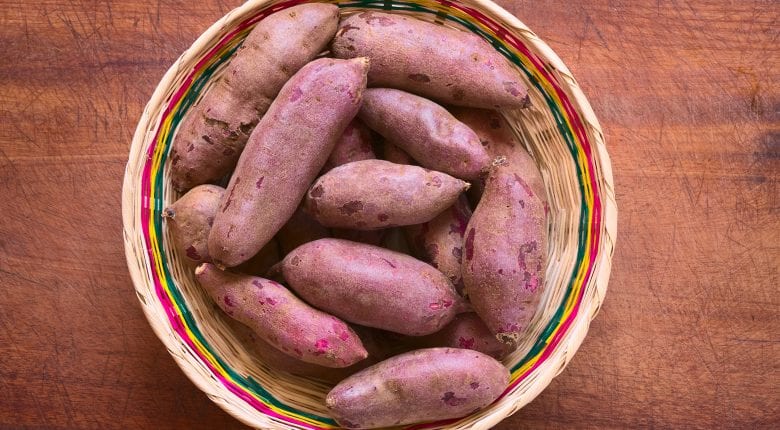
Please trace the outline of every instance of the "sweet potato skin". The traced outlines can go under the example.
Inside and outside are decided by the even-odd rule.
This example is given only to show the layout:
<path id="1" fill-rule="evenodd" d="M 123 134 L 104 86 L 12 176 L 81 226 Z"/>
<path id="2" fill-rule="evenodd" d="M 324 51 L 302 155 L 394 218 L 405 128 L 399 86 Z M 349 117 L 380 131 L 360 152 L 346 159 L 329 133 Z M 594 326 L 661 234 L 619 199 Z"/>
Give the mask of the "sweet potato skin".
<path id="1" fill-rule="evenodd" d="M 182 192 L 199 184 L 216 182 L 233 169 L 252 131 L 286 81 L 297 71 L 322 51 L 335 33 L 338 20 L 338 8 L 332 5 L 320 4 L 303 4 L 275 13 L 260 21 L 238 49 L 236 54 L 220 78 L 186 116 L 175 136 L 171 153 L 171 176 L 173 187 Z"/>
<path id="2" fill-rule="evenodd" d="M 495 111 L 491 110 L 457 107 L 450 107 L 450 112 L 459 120 L 468 126 L 476 133 L 485 149 L 491 158 L 503 157 L 508 165 L 524 178 L 534 192 L 547 204 L 547 198 L 543 178 L 536 163 L 517 138 L 502 115 Z M 478 201 L 484 187 L 484 180 L 473 181 L 473 186 L 469 191 L 469 195 L 474 197 L 474 202 Z"/>
<path id="3" fill-rule="evenodd" d="M 477 179 L 487 168 L 491 159 L 481 144 L 477 135 L 468 127 L 453 116 L 444 108 L 429 100 L 403 91 L 386 88 L 371 88 L 366 90 L 358 116 L 371 128 L 383 136 L 386 140 L 402 149 L 417 161 L 421 166 L 440 171 L 465 180 Z"/>
<path id="4" fill-rule="evenodd" d="M 462 417 L 487 406 L 499 397 L 509 382 L 509 371 L 490 356 L 472 350 L 449 348 L 432 348 L 414 351 L 396 356 L 368 368 L 349 377 L 334 387 L 326 396 L 326 405 L 334 418 L 342 427 L 358 429 L 385 427 Z"/>
<path id="5" fill-rule="evenodd" d="M 214 185 L 203 185 L 193 188 L 172 204 L 163 210 L 163 216 L 166 222 L 166 227 L 170 229 L 176 250 L 189 264 L 194 265 L 211 261 L 207 246 L 208 236 L 216 213 L 225 190 L 221 187 Z"/>
<path id="6" fill-rule="evenodd" d="M 226 190 L 216 185 L 199 185 L 189 191 L 164 210 L 162 215 L 166 222 L 166 226 L 171 230 L 174 246 L 178 254 L 184 256 L 184 260 L 190 265 L 194 265 L 211 262 L 208 247 L 208 239 L 212 224 L 219 208 L 220 201 Z M 235 269 L 241 272 L 261 276 L 271 267 L 280 261 L 278 247 L 275 241 L 271 241 L 245 263 Z"/>
<path id="7" fill-rule="evenodd" d="M 461 271 L 463 241 L 467 225 L 472 213 L 465 195 L 461 195 L 453 206 L 442 212 L 429 222 L 410 226 L 404 227 L 408 245 L 412 248 L 414 256 L 430 264 L 448 277 L 459 294 L 463 295 L 463 283 Z"/>
<path id="8" fill-rule="evenodd" d="M 389 355 L 389 348 L 381 338 L 381 334 L 374 330 L 358 326 L 352 326 L 353 330 L 357 333 L 369 355 L 366 359 L 360 361 L 348 367 L 340 368 L 330 368 L 302 361 L 283 352 L 264 340 L 245 325 L 229 317 L 227 322 L 240 342 L 246 346 L 249 352 L 253 354 L 269 367 L 295 375 L 317 379 L 334 384 L 359 371 L 379 362 Z"/>
<path id="9" fill-rule="evenodd" d="M 465 237 L 462 270 L 465 290 L 474 309 L 499 340 L 512 346 L 516 345 L 536 312 L 545 284 L 545 273 L 547 261 L 547 221 L 543 202 L 531 188 L 527 181 L 509 166 L 498 164 L 492 168 L 487 180 L 484 193 L 468 224 Z"/>
<path id="10" fill-rule="evenodd" d="M 528 104 L 527 90 L 518 71 L 497 51 L 477 35 L 426 22 L 407 16 L 377 12 L 361 12 L 342 20 L 331 46 L 334 54 L 337 58 L 369 57 L 373 63 L 369 72 L 369 86 L 402 89 L 447 104 L 487 108 L 521 108 Z"/>
<path id="11" fill-rule="evenodd" d="M 416 166 L 400 165 L 381 160 L 363 160 L 339 166 L 317 179 L 306 195 L 305 206 L 307 212 L 321 224 L 327 227 L 367 230 L 422 223 L 428 221 L 453 204 L 459 195 L 468 188 L 469 184 L 443 173 L 424 169 Z"/>
<path id="12" fill-rule="evenodd" d="M 373 148 L 373 137 L 370 129 L 358 119 L 354 119 L 347 127 L 337 142 L 326 163 L 324 170 L 327 171 L 344 164 L 351 162 L 376 158 Z"/>
<path id="13" fill-rule="evenodd" d="M 167 226 L 171 231 L 174 244 L 178 254 L 183 256 L 185 261 L 192 266 L 205 262 L 211 262 L 207 244 L 213 221 L 225 190 L 221 187 L 214 185 L 200 185 L 192 189 L 162 212 Z M 249 260 L 236 268 L 240 272 L 262 276 L 269 268 L 280 260 L 278 246 L 275 241 L 271 241 Z"/>
<path id="14" fill-rule="evenodd" d="M 416 345 L 427 347 L 446 347 L 468 349 L 475 350 L 499 360 L 503 358 L 509 352 L 509 348 L 504 344 L 498 341 L 479 317 L 473 312 L 459 314 L 446 326 L 440 331 L 430 335 L 420 338 Z M 408 338 L 413 341 L 416 338 Z"/>
<path id="15" fill-rule="evenodd" d="M 356 118 L 347 128 L 337 143 L 326 164 L 324 171 L 328 171 L 336 167 L 356 161 L 377 159 L 373 149 L 373 142 L 372 133 L 370 129 L 358 119 Z M 331 232 L 334 237 L 347 240 L 375 245 L 379 245 L 384 235 L 384 230 L 371 230 L 333 229 Z"/>
<path id="16" fill-rule="evenodd" d="M 232 267 L 242 263 L 267 244 L 294 213 L 307 189 L 324 165 L 336 142 L 359 109 L 366 82 L 367 60 L 363 58 L 344 60 L 322 58 L 309 63 L 288 81 L 252 134 L 226 190 L 209 237 L 209 252 L 216 264 Z"/>
<path id="17" fill-rule="evenodd" d="M 342 375 L 346 377 L 344 373 L 345 368 L 330 368 L 302 361 L 283 352 L 264 340 L 247 326 L 229 317 L 228 324 L 238 339 L 248 350 L 252 354 L 265 364 L 273 369 L 300 376 L 310 377 L 327 381 L 337 382 L 342 379 Z"/>
<path id="18" fill-rule="evenodd" d="M 465 306 L 462 298 L 457 295 L 449 281 L 443 274 L 432 267 L 407 255 L 374 246 L 338 239 L 328 238 L 304 244 L 285 257 L 281 264 L 283 276 L 292 289 L 302 298 L 316 307 L 353 323 L 413 336 L 420 336 L 435 332 L 448 323 Z"/>
<path id="19" fill-rule="evenodd" d="M 368 354 L 356 333 L 343 321 L 314 308 L 299 299 L 283 286 L 273 281 L 257 277 L 226 272 L 209 263 L 204 263 L 197 267 L 195 274 L 198 281 L 216 304 L 231 317 L 251 328 L 263 340 L 289 355 L 302 361 L 327 367 L 341 368 L 350 366 L 366 358 Z"/>

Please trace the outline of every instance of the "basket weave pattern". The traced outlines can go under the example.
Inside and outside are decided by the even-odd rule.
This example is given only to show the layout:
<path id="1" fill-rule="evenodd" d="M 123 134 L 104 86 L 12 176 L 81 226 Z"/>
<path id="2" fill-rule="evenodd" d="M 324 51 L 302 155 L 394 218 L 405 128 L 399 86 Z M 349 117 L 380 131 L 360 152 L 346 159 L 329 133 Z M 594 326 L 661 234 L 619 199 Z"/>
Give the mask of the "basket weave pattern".
<path id="1" fill-rule="evenodd" d="M 547 269 L 547 289 L 539 312 L 519 349 L 503 361 L 513 374 L 509 387 L 493 405 L 468 417 L 407 427 L 411 429 L 442 429 L 489 428 L 534 399 L 565 366 L 580 345 L 606 293 L 615 238 L 617 213 L 610 165 L 599 123 L 573 77 L 555 53 L 520 21 L 488 0 L 428 0 L 396 1 L 332 1 L 345 13 L 377 9 L 413 15 L 420 19 L 474 32 L 487 40 L 521 70 L 529 89 L 533 107 L 518 112 L 502 112 L 540 166 L 549 198 L 549 263 Z M 208 29 L 163 77 L 140 120 L 132 144 L 123 187 L 124 238 L 129 269 L 142 307 L 154 330 L 189 378 L 221 407 L 245 423 L 260 428 L 337 428 L 322 404 L 328 386 L 272 370 L 253 357 L 236 340 L 222 316 L 196 284 L 192 272 L 173 251 L 160 212 L 178 197 L 168 179 L 167 156 L 176 129 L 188 109 L 209 86 L 253 26 L 270 14 L 306 1 L 298 0 L 281 2 L 254 0 L 234 10 Z"/>

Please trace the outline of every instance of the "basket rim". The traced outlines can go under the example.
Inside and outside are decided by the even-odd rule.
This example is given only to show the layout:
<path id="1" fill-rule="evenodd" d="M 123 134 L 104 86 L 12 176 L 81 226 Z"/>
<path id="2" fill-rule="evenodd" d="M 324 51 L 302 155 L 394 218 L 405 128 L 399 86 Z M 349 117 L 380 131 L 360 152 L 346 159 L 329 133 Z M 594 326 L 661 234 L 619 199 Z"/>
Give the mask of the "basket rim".
<path id="1" fill-rule="evenodd" d="M 523 33 L 526 43 L 534 46 L 567 80 L 562 83 L 571 94 L 572 101 L 590 126 L 595 150 L 604 184 L 600 191 L 603 198 L 603 219 L 605 238 L 597 255 L 592 276 L 599 285 L 601 294 L 595 299 L 588 302 L 588 308 L 569 330 L 582 334 L 569 339 L 564 360 L 556 374 L 561 372 L 582 343 L 590 322 L 599 310 L 606 292 L 617 230 L 617 207 L 615 199 L 611 162 L 605 146 L 601 127 L 589 102 L 564 63 L 551 48 L 518 18 L 490 0 L 470 0 L 469 2 L 496 15 L 500 23 L 508 28 Z M 138 293 L 138 286 L 146 281 L 143 270 L 132 270 L 138 263 L 135 253 L 138 247 L 132 238 L 139 200 L 133 191 L 137 184 L 133 176 L 132 156 L 140 154 L 149 136 L 150 125 L 156 120 L 155 109 L 163 105 L 176 78 L 182 72 L 181 65 L 197 58 L 227 28 L 234 27 L 241 16 L 273 3 L 273 0 L 249 0 L 226 14 L 210 26 L 186 49 L 166 72 L 156 87 L 139 120 L 130 149 L 130 158 L 125 169 L 122 192 L 123 231 L 126 256 L 134 288 Z M 224 410 L 247 425 L 253 426 L 264 425 L 275 427 L 280 424 L 264 414 L 264 421 L 251 420 L 215 390 L 214 381 L 199 373 L 184 355 L 176 352 L 184 346 L 170 334 L 169 322 L 161 320 L 139 295 L 143 310 L 156 335 L 163 343 L 188 378 L 213 401 Z M 519 409 L 510 405 L 481 418 L 474 428 L 490 428 Z M 545 384 L 536 384 L 529 401 L 550 384 L 551 377 Z M 307 0 L 290 2 L 289 6 L 307 2 Z M 436 0 L 445 3 L 462 3 L 458 1 Z"/>

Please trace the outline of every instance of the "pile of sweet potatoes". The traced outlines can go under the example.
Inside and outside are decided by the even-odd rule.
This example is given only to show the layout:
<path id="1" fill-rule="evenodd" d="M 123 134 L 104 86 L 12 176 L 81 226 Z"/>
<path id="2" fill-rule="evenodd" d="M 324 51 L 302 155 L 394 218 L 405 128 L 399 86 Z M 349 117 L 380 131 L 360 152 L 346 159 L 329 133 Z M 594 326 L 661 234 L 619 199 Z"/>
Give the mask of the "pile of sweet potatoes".
<path id="1" fill-rule="evenodd" d="M 279 11 L 260 22 L 249 35 L 216 83 L 190 111 L 175 135 L 169 166 L 173 186 L 185 194 L 163 212 L 176 254 L 190 264 L 201 287 L 231 319 L 238 337 L 268 365 L 280 370 L 336 383 L 325 402 L 337 422 L 347 428 L 374 428 L 465 416 L 494 402 L 506 387 L 510 374 L 500 362 L 526 335 L 544 290 L 547 249 L 547 200 L 540 171 L 496 109 L 522 109 L 528 105 L 527 92 L 518 72 L 496 51 L 478 36 L 400 15 L 366 12 L 340 18 L 336 5 L 306 4 Z"/>

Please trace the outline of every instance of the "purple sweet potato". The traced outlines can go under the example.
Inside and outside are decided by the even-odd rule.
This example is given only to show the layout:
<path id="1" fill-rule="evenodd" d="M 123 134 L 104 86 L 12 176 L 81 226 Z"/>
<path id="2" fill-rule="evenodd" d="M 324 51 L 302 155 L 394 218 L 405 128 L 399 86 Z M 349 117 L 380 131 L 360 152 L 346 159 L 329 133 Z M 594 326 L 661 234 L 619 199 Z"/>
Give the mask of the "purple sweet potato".
<path id="1" fill-rule="evenodd" d="M 228 324 L 241 343 L 245 345 L 250 352 L 266 365 L 274 369 L 300 376 L 304 376 L 318 379 L 330 382 L 337 382 L 347 376 L 346 369 L 353 367 L 341 368 L 331 368 L 305 362 L 291 356 L 283 352 L 264 340 L 248 327 L 232 319 L 228 319 Z M 364 360 L 352 366 L 355 366 L 367 360 Z"/>
<path id="2" fill-rule="evenodd" d="M 369 74 L 369 86 L 397 88 L 445 103 L 457 105 L 487 108 L 521 108 L 528 104 L 527 90 L 519 71 L 483 39 L 472 33 L 457 30 L 426 22 L 407 16 L 377 12 L 362 12 L 342 20 L 332 44 L 332 51 L 337 58 L 369 57 L 372 62 Z"/>
<path id="3" fill-rule="evenodd" d="M 275 369 L 299 376 L 310 377 L 334 384 L 355 373 L 379 362 L 390 355 L 390 347 L 386 345 L 377 331 L 363 327 L 356 326 L 352 327 L 358 335 L 368 353 L 368 357 L 348 367 L 340 368 L 330 368 L 302 361 L 283 352 L 261 338 L 248 327 L 229 317 L 228 324 L 241 343 L 245 345 L 248 349 L 266 365 Z"/>
<path id="4" fill-rule="evenodd" d="M 533 191 L 527 181 L 510 166 L 498 163 L 492 168 L 487 180 L 484 193 L 467 226 L 462 267 L 465 290 L 476 312 L 500 341 L 515 346 L 535 314 L 543 291 L 547 257 L 547 225 L 544 205 L 538 194 Z"/>
<path id="5" fill-rule="evenodd" d="M 329 157 L 324 170 L 328 171 L 334 168 L 354 161 L 358 161 L 376 159 L 373 149 L 373 141 L 370 130 L 360 120 L 355 119 L 347 128 Z M 384 235 L 384 230 L 372 230 L 332 229 L 333 237 L 374 245 L 379 245 Z"/>
<path id="6" fill-rule="evenodd" d="M 350 366 L 366 358 L 368 354 L 355 332 L 342 320 L 318 310 L 305 303 L 280 284 L 263 278 L 226 272 L 209 263 L 202 263 L 195 271 L 197 280 L 216 304 L 231 317 L 251 328 L 262 339 L 289 355 L 303 361 L 327 367 L 341 368 Z"/>
<path id="7" fill-rule="evenodd" d="M 337 239 L 322 239 L 303 245 L 287 255 L 281 264 L 281 270 L 286 281 L 297 294 L 313 306 L 354 323 L 408 335 L 419 336 L 435 332 L 448 323 L 466 304 L 456 293 L 448 279 L 440 272 L 428 265 L 407 255 L 374 246 Z"/>
<path id="8" fill-rule="evenodd" d="M 457 315 L 448 325 L 438 332 L 421 338 L 409 338 L 412 340 L 419 339 L 417 344 L 426 347 L 449 347 L 475 350 L 500 360 L 509 352 L 507 345 L 499 342 L 476 313 L 470 312 Z"/>
<path id="9" fill-rule="evenodd" d="M 336 144 L 328 159 L 324 168 L 325 171 L 350 162 L 377 158 L 376 157 L 373 150 L 373 140 L 371 132 L 360 120 L 355 119 L 346 128 Z"/>
<path id="10" fill-rule="evenodd" d="M 232 267 L 244 262 L 267 244 L 294 213 L 307 189 L 324 165 L 336 142 L 359 109 L 365 87 L 368 64 L 367 59 L 339 60 L 324 58 L 313 61 L 305 66 L 286 83 L 252 134 L 232 176 L 209 236 L 209 252 L 216 264 Z"/>
<path id="11" fill-rule="evenodd" d="M 449 109 L 455 117 L 468 126 L 478 135 L 481 142 L 491 158 L 505 157 L 508 165 L 524 178 L 531 188 L 547 205 L 547 198 L 543 180 L 538 167 L 530 155 L 519 141 L 501 114 L 495 111 L 489 110 L 457 107 L 453 107 Z M 468 191 L 476 195 L 478 201 L 484 187 L 484 180 L 474 181 L 473 188 Z"/>
<path id="12" fill-rule="evenodd" d="M 476 179 L 489 166 L 491 159 L 481 144 L 477 135 L 467 126 L 459 121 L 444 108 L 429 100 L 403 91 L 386 88 L 369 88 L 364 94 L 363 103 L 358 115 L 367 125 L 393 144 L 404 150 L 424 167 L 440 171 L 462 179 L 471 180 Z"/>
<path id="13" fill-rule="evenodd" d="M 225 189 L 214 185 L 201 185 L 192 189 L 162 212 L 167 226 L 171 231 L 176 251 L 192 264 L 196 264 L 212 261 L 208 252 L 207 240 L 222 197 Z M 241 272 L 260 275 L 264 274 L 272 265 L 277 263 L 280 258 L 276 241 L 271 241 L 249 260 L 237 268 Z"/>
<path id="14" fill-rule="evenodd" d="M 421 168 L 416 166 L 400 165 L 381 160 L 362 160 L 337 167 L 319 178 L 308 191 L 305 203 L 306 210 L 321 224 L 328 227 L 368 230 L 427 222 L 454 203 L 460 194 L 468 188 L 469 184 L 446 174 Z"/>
<path id="15" fill-rule="evenodd" d="M 444 211 L 427 223 L 404 227 L 407 238 L 407 242 L 413 250 L 413 255 L 430 264 L 449 278 L 459 294 L 463 295 L 463 282 L 461 273 L 462 253 L 463 242 L 467 224 L 471 216 L 471 210 L 465 195 L 462 195 L 450 209 Z"/>
<path id="16" fill-rule="evenodd" d="M 192 189 L 163 211 L 163 215 L 167 227 L 171 232 L 175 248 L 179 254 L 184 256 L 186 261 L 192 264 L 197 264 L 211 261 L 207 246 L 208 236 L 221 199 L 225 190 L 221 187 L 214 185 L 202 185 Z"/>
<path id="17" fill-rule="evenodd" d="M 487 355 L 472 350 L 449 348 L 432 348 L 414 351 L 393 357 L 349 377 L 334 387 L 326 396 L 326 405 L 336 421 L 345 428 L 363 429 L 394 426 L 463 417 L 489 405 L 499 397 L 509 382 L 509 372 L 502 364 Z"/>
<path id="18" fill-rule="evenodd" d="M 271 15 L 259 22 L 242 44 L 222 75 L 186 116 L 175 137 L 171 154 L 171 177 L 173 186 L 181 192 L 199 184 L 215 182 L 233 169 L 252 131 L 286 81 L 298 70 L 324 50 L 336 30 L 338 21 L 338 9 L 335 5 L 317 4 L 306 4 L 289 8 Z"/>
<path id="19" fill-rule="evenodd" d="M 304 211 L 303 206 L 300 206 L 288 221 L 279 231 L 276 237 L 278 241 L 283 255 L 287 254 L 299 246 L 305 243 L 330 236 L 329 230 L 320 224 Z"/>

